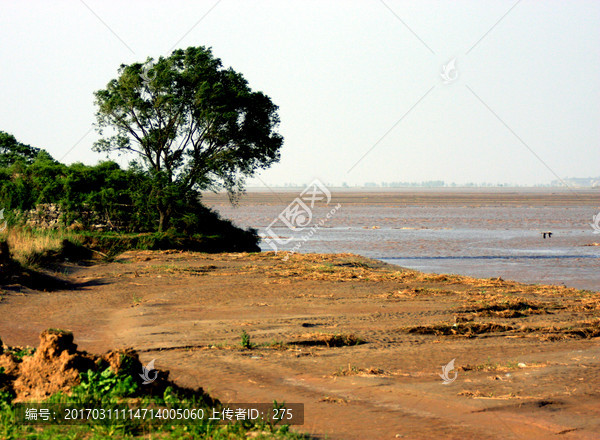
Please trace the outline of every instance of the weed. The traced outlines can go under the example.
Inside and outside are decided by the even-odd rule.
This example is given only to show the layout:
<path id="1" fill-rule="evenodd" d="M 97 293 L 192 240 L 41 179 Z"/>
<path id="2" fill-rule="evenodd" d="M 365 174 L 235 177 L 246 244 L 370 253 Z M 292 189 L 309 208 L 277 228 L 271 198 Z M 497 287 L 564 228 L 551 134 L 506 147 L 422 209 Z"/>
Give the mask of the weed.
<path id="1" fill-rule="evenodd" d="M 387 374 L 384 370 L 377 368 L 372 367 L 368 368 L 361 368 L 354 366 L 349 363 L 347 368 L 341 367 L 337 372 L 333 373 L 333 376 L 341 376 L 360 375 L 367 376 L 374 375 L 378 375 Z"/>
<path id="2" fill-rule="evenodd" d="M 133 305 L 139 305 L 141 302 L 141 298 L 139 297 L 134 293 L 132 296 Z"/>
<path id="3" fill-rule="evenodd" d="M 487 361 L 481 364 L 473 365 L 466 364 L 460 368 L 464 371 L 471 371 L 494 372 L 505 372 L 519 369 L 519 361 L 509 361 L 504 364 L 501 364 L 496 362 L 492 362 L 491 357 L 490 359 L 489 355 Z"/>
<path id="4" fill-rule="evenodd" d="M 72 335 L 73 333 L 71 331 L 57 328 L 50 328 L 46 331 L 49 333 L 57 334 Z"/>
<path id="5" fill-rule="evenodd" d="M 242 331 L 240 335 L 241 337 L 241 347 L 245 349 L 252 349 L 253 345 L 251 341 L 250 335 L 244 330 L 245 331 Z"/>
<path id="6" fill-rule="evenodd" d="M 508 332 L 516 330 L 516 327 L 499 323 L 489 322 L 491 323 L 465 322 L 450 324 L 438 324 L 422 325 L 407 327 L 403 329 L 408 333 L 425 335 L 430 334 L 439 336 L 442 335 L 453 335 L 470 337 L 474 337 L 479 334 L 490 333 L 499 333 Z"/>
<path id="7" fill-rule="evenodd" d="M 319 272 L 328 273 L 333 273 L 336 271 L 334 267 L 333 267 L 331 263 L 327 263 L 327 264 L 315 267 L 317 268 L 315 269 L 319 271 Z"/>
<path id="8" fill-rule="evenodd" d="M 338 371 L 333 374 L 335 376 L 342 376 L 355 375 L 360 373 L 361 369 L 357 367 L 350 364 L 349 363 L 347 367 L 340 367 Z"/>
<path id="9" fill-rule="evenodd" d="M 288 348 L 287 344 L 283 341 L 274 340 L 270 342 L 265 344 L 264 345 L 264 346 L 272 349 L 279 350 L 284 350 Z"/>
<path id="10" fill-rule="evenodd" d="M 260 438 L 271 438 L 285 440 L 297 440 L 309 438 L 301 434 L 290 432 L 288 426 L 260 421 L 239 421 L 226 425 L 220 424 L 207 418 L 197 420 L 193 423 L 182 424 L 174 423 L 170 420 L 136 418 L 124 419 L 109 419 L 75 425 L 43 425 L 37 426 L 17 423 L 17 413 L 10 401 L 15 397 L 4 391 L 0 391 L 0 438 L 9 440 L 27 438 L 40 440 L 67 439 L 106 439 L 110 438 L 133 439 L 159 438 L 163 439 L 200 438 L 208 438 L 216 440 L 235 439 L 244 439 L 255 436 L 256 431 L 261 434 Z M 220 410 L 220 404 L 201 392 L 190 393 L 181 391 L 168 387 L 162 392 L 151 396 L 147 394 L 148 388 L 139 385 L 131 376 L 115 373 L 109 368 L 95 372 L 90 370 L 80 374 L 81 383 L 70 390 L 70 395 L 60 392 L 50 396 L 46 402 L 57 407 L 81 408 L 100 407 L 107 411 L 119 411 L 123 408 L 174 408 L 203 410 L 205 414 L 212 414 L 212 409 Z M 284 407 L 274 401 L 274 408 Z"/>
<path id="11" fill-rule="evenodd" d="M 21 360 L 26 356 L 32 356 L 35 352 L 36 349 L 32 347 L 13 347 L 5 351 L 9 353 L 10 353 L 15 357 L 20 360 Z"/>

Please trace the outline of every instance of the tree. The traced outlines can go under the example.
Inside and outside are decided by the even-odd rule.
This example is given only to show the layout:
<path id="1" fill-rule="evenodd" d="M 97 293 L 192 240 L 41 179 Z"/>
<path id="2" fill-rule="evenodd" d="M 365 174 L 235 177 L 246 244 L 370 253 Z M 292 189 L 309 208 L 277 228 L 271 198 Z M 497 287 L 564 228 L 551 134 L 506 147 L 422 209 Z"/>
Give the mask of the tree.
<path id="1" fill-rule="evenodd" d="M 231 68 L 225 69 L 219 59 L 214 57 L 210 49 L 201 46 L 175 50 L 169 57 L 160 57 L 156 62 L 150 57 L 145 64 L 120 65 L 118 78 L 110 81 L 105 89 L 95 92 L 98 130 L 102 137 L 95 145 L 95 151 L 126 153 L 134 153 L 152 177 L 153 187 L 150 197 L 154 202 L 159 215 L 158 231 L 167 230 L 179 197 L 192 191 L 226 189 L 232 196 L 243 190 L 246 178 L 278 161 L 283 138 L 275 131 L 279 123 L 278 108 L 263 92 L 253 92 L 242 75 Z M 106 129 L 110 130 L 109 134 L 103 134 Z"/>
<path id="2" fill-rule="evenodd" d="M 18 161 L 22 161 L 28 164 L 33 162 L 40 151 L 40 149 L 18 142 L 14 136 L 1 130 L 0 132 L 0 167 L 8 167 Z"/>

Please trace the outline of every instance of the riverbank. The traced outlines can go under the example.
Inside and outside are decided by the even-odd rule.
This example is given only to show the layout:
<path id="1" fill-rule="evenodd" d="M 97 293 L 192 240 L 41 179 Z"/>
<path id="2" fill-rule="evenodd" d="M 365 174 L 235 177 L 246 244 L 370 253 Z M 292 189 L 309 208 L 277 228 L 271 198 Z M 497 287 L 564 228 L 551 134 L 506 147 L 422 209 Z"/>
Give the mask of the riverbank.
<path id="1" fill-rule="evenodd" d="M 205 389 L 210 395 L 226 402 L 272 402 L 305 403 L 305 424 L 295 429 L 331 439 L 396 438 L 458 438 L 465 439 L 544 438 L 561 433 L 561 438 L 593 438 L 600 429 L 598 419 L 600 350 L 598 346 L 600 300 L 597 293 L 558 286 L 527 285 L 504 280 L 425 274 L 350 254 L 297 254 L 284 261 L 281 254 L 208 254 L 174 251 L 128 251 L 113 261 L 86 267 L 65 263 L 59 276 L 72 287 L 45 293 L 16 285 L 4 287 L 0 303 L 0 315 L 12 318 L 0 320 L 0 336 L 7 345 L 37 345 L 39 332 L 51 327 L 73 331 L 81 349 L 94 353 L 129 347 L 136 348 L 144 365 L 154 359 L 156 368 L 171 371 L 171 380 L 184 387 Z"/>

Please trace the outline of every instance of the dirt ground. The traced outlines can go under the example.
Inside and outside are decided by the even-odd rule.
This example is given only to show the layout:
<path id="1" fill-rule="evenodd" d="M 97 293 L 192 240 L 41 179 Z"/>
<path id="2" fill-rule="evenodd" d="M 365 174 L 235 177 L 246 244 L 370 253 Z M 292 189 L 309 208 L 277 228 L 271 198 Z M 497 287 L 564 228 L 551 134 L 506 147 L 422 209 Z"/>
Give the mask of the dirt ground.
<path id="1" fill-rule="evenodd" d="M 72 288 L 47 292 L 6 285 L 0 294 L 0 336 L 6 345 L 37 345 L 40 332 L 50 327 L 71 330 L 80 349 L 95 353 L 131 347 L 138 351 L 143 364 L 155 359 L 155 368 L 171 371 L 171 379 L 182 386 L 199 387 L 225 402 L 284 402 L 305 404 L 305 424 L 294 428 L 327 439 L 553 439 L 600 439 L 600 344 L 600 295 L 594 292 L 551 286 L 525 285 L 499 279 L 480 280 L 468 277 L 422 274 L 353 255 L 295 255 L 285 262 L 280 254 L 207 254 L 165 251 L 126 252 L 115 261 L 88 266 L 66 265 L 60 276 L 72 283 Z M 240 347 L 242 331 L 250 335 L 251 349 Z M 455 368 L 447 371 L 447 385 L 440 375 L 453 358 Z"/>

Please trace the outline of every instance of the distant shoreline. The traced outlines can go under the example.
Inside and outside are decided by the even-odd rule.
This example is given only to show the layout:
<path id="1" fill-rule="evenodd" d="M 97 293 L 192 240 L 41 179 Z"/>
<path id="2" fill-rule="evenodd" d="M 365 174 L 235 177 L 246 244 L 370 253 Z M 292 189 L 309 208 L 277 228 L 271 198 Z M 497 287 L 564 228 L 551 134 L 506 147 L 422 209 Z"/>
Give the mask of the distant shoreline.
<path id="1" fill-rule="evenodd" d="M 381 204 L 396 204 L 402 206 L 487 206 L 510 205 L 539 206 L 589 206 L 596 209 L 600 206 L 600 188 L 585 188 L 577 189 L 561 188 L 507 187 L 491 188 L 487 187 L 459 188 L 427 188 L 408 187 L 404 188 L 329 188 L 332 196 L 331 203 L 340 203 L 344 205 Z M 239 205 L 264 204 L 287 204 L 293 201 L 303 188 L 249 188 L 239 201 Z M 229 203 L 229 198 L 225 192 L 203 192 L 202 197 L 204 202 L 210 206 Z"/>
<path id="2" fill-rule="evenodd" d="M 593 187 L 587 186 L 583 187 L 545 186 L 457 186 L 453 187 L 449 186 L 439 186 L 435 187 L 419 186 L 378 187 L 352 187 L 332 186 L 326 185 L 330 191 L 359 192 L 395 192 L 418 191 L 481 191 L 485 192 L 512 191 L 524 192 L 528 191 L 537 192 L 557 191 L 566 192 L 595 192 L 600 194 L 600 187 Z M 302 190 L 307 186 L 303 185 L 299 186 L 273 186 L 247 187 L 246 192 L 285 192 Z M 223 190 L 218 193 L 226 193 Z M 204 193 L 212 193 L 209 190 Z"/>

